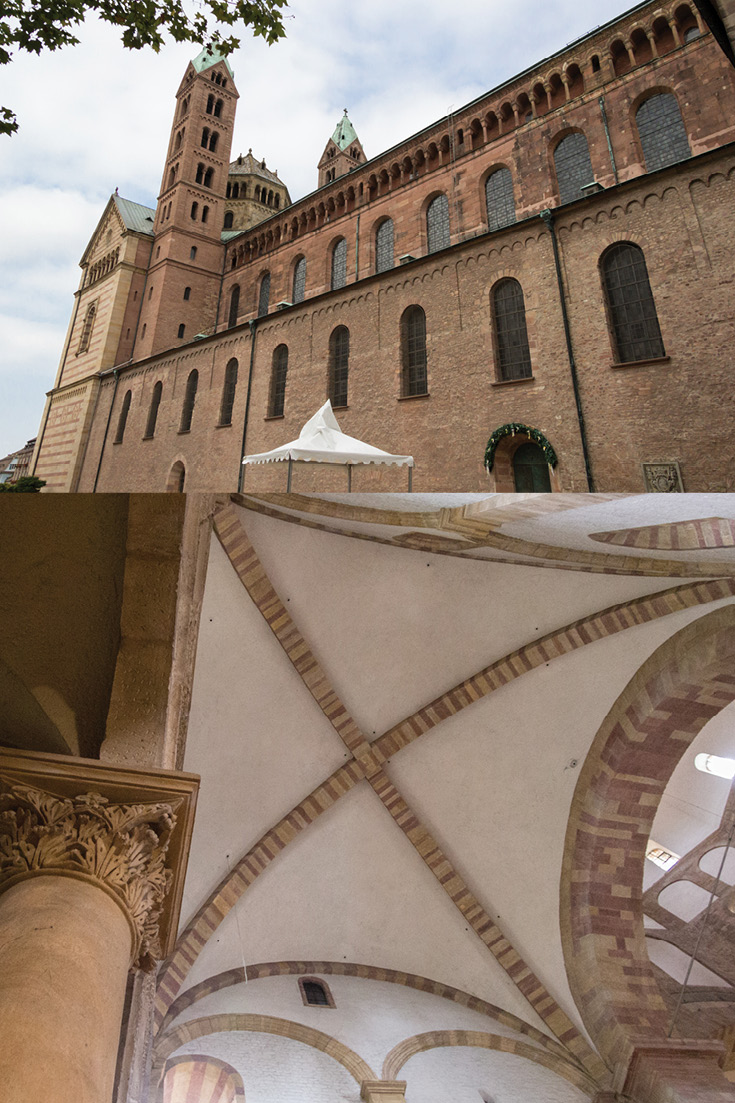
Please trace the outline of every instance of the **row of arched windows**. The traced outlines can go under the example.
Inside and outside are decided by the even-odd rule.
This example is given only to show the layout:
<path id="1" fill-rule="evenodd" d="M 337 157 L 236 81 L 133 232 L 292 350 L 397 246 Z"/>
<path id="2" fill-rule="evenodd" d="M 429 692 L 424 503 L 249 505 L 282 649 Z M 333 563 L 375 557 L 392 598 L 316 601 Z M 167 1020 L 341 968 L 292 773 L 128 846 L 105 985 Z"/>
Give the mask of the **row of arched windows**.
<path id="1" fill-rule="evenodd" d="M 218 132 L 207 127 L 203 128 L 200 144 L 201 148 L 207 149 L 212 152 L 215 152 L 218 144 L 219 136 Z"/>
<path id="2" fill-rule="evenodd" d="M 212 115 L 216 118 L 221 117 L 223 105 L 223 100 L 220 98 L 216 98 L 213 93 L 208 96 L 206 107 L 206 113 Z"/>
<path id="3" fill-rule="evenodd" d="M 211 188 L 214 174 L 214 167 L 206 167 L 202 162 L 198 162 L 196 172 L 195 183 L 202 184 L 206 188 Z"/>
<path id="4" fill-rule="evenodd" d="M 226 366 L 219 415 L 218 426 L 227 426 L 232 424 L 232 417 L 238 377 L 238 361 L 233 357 Z M 187 378 L 179 425 L 179 433 L 188 433 L 191 429 L 198 387 L 199 372 L 194 368 Z M 160 379 L 153 387 L 145 428 L 144 439 L 154 438 L 163 391 L 163 383 Z M 128 390 L 124 396 L 119 415 L 114 439 L 114 443 L 123 443 L 132 397 L 132 391 Z"/>
<path id="5" fill-rule="evenodd" d="M 120 247 L 118 246 L 101 260 L 97 262 L 89 268 L 86 283 L 88 285 L 93 283 L 107 274 L 117 265 L 119 259 Z"/>

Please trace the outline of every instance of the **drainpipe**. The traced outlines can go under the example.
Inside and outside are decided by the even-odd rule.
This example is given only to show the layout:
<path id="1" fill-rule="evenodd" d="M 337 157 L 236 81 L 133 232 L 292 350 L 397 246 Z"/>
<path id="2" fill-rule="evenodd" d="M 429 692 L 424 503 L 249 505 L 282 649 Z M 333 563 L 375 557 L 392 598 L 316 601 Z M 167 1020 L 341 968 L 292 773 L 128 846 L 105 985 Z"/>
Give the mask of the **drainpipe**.
<path id="1" fill-rule="evenodd" d="M 114 369 L 113 374 L 115 382 L 111 403 L 109 411 L 102 443 L 98 465 L 92 490 L 92 493 L 96 492 L 99 477 L 110 424 L 119 382 L 119 377 L 120 373 L 118 369 Z"/>
<path id="2" fill-rule="evenodd" d="M 247 432 L 254 365 L 256 331 L 258 319 L 251 319 L 248 323 L 250 331 L 251 347 L 249 371 L 243 429 L 240 459 L 240 464 L 238 474 L 238 493 L 242 493 L 242 486 L 244 479 L 244 474 L 243 459 L 245 455 L 246 439 Z"/>
<path id="3" fill-rule="evenodd" d="M 616 185 L 620 182 L 614 154 L 606 109 L 604 96 L 600 96 L 598 100 L 599 104 L 609 152 L 613 172 Z"/>
<path id="4" fill-rule="evenodd" d="M 560 302 L 562 313 L 566 344 L 576 408 L 588 487 L 590 493 L 594 493 L 594 485 L 584 423 L 584 419 L 575 360 L 563 281 L 558 243 L 553 214 L 549 208 L 540 213 L 540 217 L 550 232 L 552 243 Z"/>

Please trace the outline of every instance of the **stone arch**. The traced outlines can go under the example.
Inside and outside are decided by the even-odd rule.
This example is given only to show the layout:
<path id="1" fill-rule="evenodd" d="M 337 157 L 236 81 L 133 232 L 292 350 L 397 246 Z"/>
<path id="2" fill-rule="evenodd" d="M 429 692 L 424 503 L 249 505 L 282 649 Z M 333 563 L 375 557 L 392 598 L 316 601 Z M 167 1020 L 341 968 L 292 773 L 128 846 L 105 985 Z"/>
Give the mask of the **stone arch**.
<path id="1" fill-rule="evenodd" d="M 185 488 L 186 472 L 185 462 L 180 458 L 175 460 L 170 469 L 167 479 L 166 488 L 166 492 L 175 493 L 183 493 Z"/>
<path id="2" fill-rule="evenodd" d="M 159 1101 L 160 1097 L 160 1085 L 167 1060 L 182 1045 L 201 1037 L 216 1033 L 243 1031 L 276 1035 L 293 1039 L 325 1053 L 341 1064 L 359 1085 L 365 1080 L 372 1081 L 378 1079 L 370 1066 L 353 1050 L 326 1033 L 293 1021 L 265 1015 L 250 1014 L 223 1013 L 188 1021 L 163 1036 L 156 1047 L 152 1076 L 153 1082 L 159 1084 Z"/>
<path id="3" fill-rule="evenodd" d="M 385 1058 L 382 1075 L 383 1080 L 396 1081 L 399 1073 L 410 1058 L 422 1052 L 441 1047 L 472 1047 L 504 1052 L 532 1061 L 548 1069 L 571 1083 L 591 1098 L 597 1097 L 598 1085 L 577 1067 L 559 1057 L 547 1053 L 519 1040 L 483 1032 L 459 1030 L 442 1030 L 428 1032 L 407 1038 L 394 1047 Z"/>
<path id="4" fill-rule="evenodd" d="M 188 1054 L 171 1060 L 167 1065 L 164 1071 L 161 1087 L 163 1103 L 182 1103 L 189 1098 L 188 1091 L 192 1073 L 198 1074 L 204 1081 L 215 1079 L 208 1086 L 212 1093 L 206 1097 L 209 1103 L 244 1103 L 245 1099 L 244 1087 L 241 1076 L 233 1066 L 217 1058 L 202 1054 Z M 215 1074 L 214 1078 L 206 1076 L 210 1070 Z"/>
<path id="5" fill-rule="evenodd" d="M 571 991 L 588 1032 L 609 1066 L 628 1061 L 636 1043 L 665 1043 L 669 1023 L 647 952 L 642 909 L 642 873 L 646 845 L 661 796 L 678 761 L 705 723 L 735 699 L 735 680 L 732 673 L 735 656 L 735 606 L 730 604 L 705 615 L 675 634 L 652 654 L 621 693 L 600 728 L 580 772 L 567 829 L 560 891 L 562 939 Z M 614 922 L 615 938 L 607 933 Z"/>
<path id="6" fill-rule="evenodd" d="M 543 452 L 549 466 L 551 486 L 552 490 L 558 490 L 558 479 L 555 474 L 558 463 L 557 454 L 546 436 L 538 430 L 521 423 L 514 422 L 505 424 L 494 431 L 489 438 L 484 457 L 484 465 L 488 473 L 494 480 L 494 489 L 498 492 L 514 492 L 515 486 L 512 461 L 516 452 L 521 446 L 531 443 L 536 444 Z"/>

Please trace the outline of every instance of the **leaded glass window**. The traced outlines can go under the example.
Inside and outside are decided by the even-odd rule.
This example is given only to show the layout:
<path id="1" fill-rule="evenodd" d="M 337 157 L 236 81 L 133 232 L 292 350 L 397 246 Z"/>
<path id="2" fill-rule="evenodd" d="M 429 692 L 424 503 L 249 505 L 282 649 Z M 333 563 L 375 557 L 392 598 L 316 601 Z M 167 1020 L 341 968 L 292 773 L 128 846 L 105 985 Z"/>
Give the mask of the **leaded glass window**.
<path id="1" fill-rule="evenodd" d="M 655 95 L 644 101 L 636 113 L 636 121 L 648 171 L 655 171 L 690 157 L 691 153 L 687 134 L 676 98 L 669 93 Z"/>
<path id="2" fill-rule="evenodd" d="M 186 432 L 190 431 L 195 401 L 198 385 L 198 372 L 195 368 L 188 376 L 184 400 L 182 408 L 182 413 L 180 427 L 180 432 Z"/>
<path id="3" fill-rule="evenodd" d="M 532 369 L 527 331 L 524 298 L 521 286 L 515 279 L 506 279 L 496 285 L 492 296 L 498 366 L 498 376 L 500 380 L 512 380 L 532 377 Z"/>
<path id="4" fill-rule="evenodd" d="M 341 238 L 334 247 L 332 253 L 331 278 L 331 290 L 343 288 L 346 284 L 347 243 L 345 238 Z"/>
<path id="5" fill-rule="evenodd" d="M 644 256 L 642 250 L 632 243 L 620 243 L 607 251 L 603 257 L 601 266 L 604 291 L 607 303 L 616 362 L 625 363 L 663 357 L 665 352 Z"/>
<path id="6" fill-rule="evenodd" d="M 512 175 L 509 169 L 501 168 L 491 173 L 486 182 L 486 201 L 488 225 L 489 230 L 496 230 L 514 224 L 516 220 L 516 215 Z"/>
<path id="7" fill-rule="evenodd" d="M 430 203 L 427 212 L 427 242 L 428 252 L 432 253 L 448 247 L 450 242 L 449 208 L 448 197 L 444 194 L 440 194 Z"/>
<path id="8" fill-rule="evenodd" d="M 349 341 L 349 330 L 344 326 L 339 326 L 332 333 L 330 337 L 329 376 L 329 396 L 332 406 L 337 407 L 346 406 L 348 401 Z"/>
<path id="9" fill-rule="evenodd" d="M 427 375 L 426 328 L 425 313 L 420 306 L 412 306 L 405 311 L 401 319 L 402 371 L 402 396 L 406 397 L 428 393 Z"/>
<path id="10" fill-rule="evenodd" d="M 119 417 L 116 434 L 114 439 L 114 443 L 122 443 L 131 402 L 131 391 L 127 391 L 124 397 L 122 406 Z"/>
<path id="11" fill-rule="evenodd" d="M 260 283 L 258 307 L 258 317 L 262 317 L 268 314 L 271 277 L 269 271 L 263 275 Z"/>
<path id="12" fill-rule="evenodd" d="M 228 363 L 226 367 L 221 404 L 220 413 L 219 425 L 230 425 L 232 422 L 232 414 L 236 390 L 238 374 L 238 360 L 233 358 Z"/>
<path id="13" fill-rule="evenodd" d="M 570 134 L 561 141 L 554 151 L 554 159 L 561 203 L 565 204 L 581 198 L 581 188 L 593 181 L 594 177 L 587 140 L 584 134 L 577 132 Z"/>
<path id="14" fill-rule="evenodd" d="M 386 272 L 394 267 L 394 225 L 392 219 L 387 219 L 379 225 L 376 234 L 376 273 Z"/>
<path id="15" fill-rule="evenodd" d="M 304 300 L 306 279 L 306 257 L 301 257 L 297 262 L 294 270 L 292 303 L 299 303 Z"/>
<path id="16" fill-rule="evenodd" d="M 303 981 L 303 990 L 307 1005 L 318 1006 L 329 1006 L 329 1001 L 325 989 L 320 983 L 313 981 Z"/>
<path id="17" fill-rule="evenodd" d="M 288 365 L 288 347 L 283 343 L 274 350 L 272 362 L 271 384 L 269 400 L 269 417 L 283 416 L 285 403 L 285 394 Z"/>
<path id="18" fill-rule="evenodd" d="M 154 437 L 159 407 L 162 395 L 162 382 L 158 381 L 154 387 L 149 410 L 145 434 L 145 438 L 150 438 Z"/>

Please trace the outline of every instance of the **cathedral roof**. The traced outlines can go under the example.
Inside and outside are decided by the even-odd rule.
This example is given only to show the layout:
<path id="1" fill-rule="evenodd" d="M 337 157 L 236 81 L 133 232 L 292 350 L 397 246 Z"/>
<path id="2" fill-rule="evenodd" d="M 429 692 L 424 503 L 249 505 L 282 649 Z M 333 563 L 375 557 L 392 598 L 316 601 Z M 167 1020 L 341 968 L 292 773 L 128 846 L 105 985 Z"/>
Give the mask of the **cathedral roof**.
<path id="1" fill-rule="evenodd" d="M 340 149 L 344 150 L 352 143 L 358 140 L 356 132 L 347 114 L 347 110 L 345 107 L 344 115 L 340 120 L 332 136 L 332 140 Z"/>
<path id="2" fill-rule="evenodd" d="M 283 185 L 276 172 L 267 168 L 264 160 L 259 160 L 253 156 L 251 148 L 246 155 L 239 155 L 237 159 L 230 163 L 229 171 L 229 175 L 254 175 Z"/>
<path id="3" fill-rule="evenodd" d="M 155 216 L 155 210 L 124 198 L 116 194 L 112 197 L 126 228 L 133 231 L 153 235 L 153 223 Z"/>
<path id="4" fill-rule="evenodd" d="M 234 78 L 234 73 L 226 57 L 219 52 L 214 46 L 205 46 L 196 58 L 191 61 L 198 74 L 219 62 L 223 60 L 230 74 Z"/>

